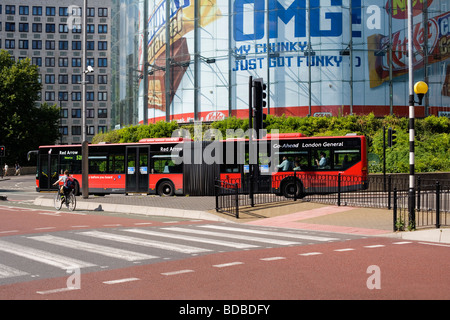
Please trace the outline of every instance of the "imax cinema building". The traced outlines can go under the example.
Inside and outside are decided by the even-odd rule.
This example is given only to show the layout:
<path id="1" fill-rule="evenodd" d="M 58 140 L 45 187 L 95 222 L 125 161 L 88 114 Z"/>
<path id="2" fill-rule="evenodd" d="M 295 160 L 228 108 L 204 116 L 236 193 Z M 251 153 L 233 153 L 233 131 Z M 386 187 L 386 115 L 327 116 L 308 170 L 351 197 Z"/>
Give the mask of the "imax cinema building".
<path id="1" fill-rule="evenodd" d="M 392 114 L 408 117 L 408 30 L 406 0 L 131 0 L 112 0 L 112 125 L 119 126 L 163 120 L 187 123 L 198 120 L 213 121 L 232 116 L 248 117 L 249 77 L 260 78 L 266 83 L 269 96 L 265 113 L 274 115 L 301 116 L 336 116 L 374 113 L 376 117 Z M 448 0 L 412 0 L 413 32 L 413 57 L 414 81 L 424 81 L 430 86 L 422 106 L 416 106 L 416 118 L 429 115 L 450 116 L 450 5 Z"/>

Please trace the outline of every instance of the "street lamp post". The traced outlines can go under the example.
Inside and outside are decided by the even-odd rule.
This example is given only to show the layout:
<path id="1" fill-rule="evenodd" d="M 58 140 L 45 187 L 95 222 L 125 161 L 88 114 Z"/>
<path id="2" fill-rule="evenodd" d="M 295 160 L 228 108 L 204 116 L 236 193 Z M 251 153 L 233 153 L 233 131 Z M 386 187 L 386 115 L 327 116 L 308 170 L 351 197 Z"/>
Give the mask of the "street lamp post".
<path id="1" fill-rule="evenodd" d="M 413 25 L 412 4 L 412 0 L 407 0 L 407 7 L 408 29 L 408 64 L 409 86 L 409 148 L 410 152 L 409 161 L 410 168 L 409 179 L 408 206 L 409 224 L 412 229 L 415 229 L 415 157 L 414 142 L 415 138 L 414 117 L 415 119 L 414 110 L 415 99 L 414 94 L 415 91 L 419 98 L 419 104 L 421 104 L 424 95 L 427 91 L 428 87 L 424 81 L 420 81 L 413 86 L 414 81 L 413 68 Z"/>
<path id="2" fill-rule="evenodd" d="M 82 196 L 85 200 L 89 197 L 88 174 L 88 143 L 86 137 L 86 74 L 93 71 L 93 69 L 90 65 L 87 69 L 86 66 L 86 37 L 87 29 L 86 31 L 87 23 L 87 0 L 84 0 L 82 15 L 83 17 L 82 30 L 83 34 L 82 41 L 82 81 L 82 142 Z"/>

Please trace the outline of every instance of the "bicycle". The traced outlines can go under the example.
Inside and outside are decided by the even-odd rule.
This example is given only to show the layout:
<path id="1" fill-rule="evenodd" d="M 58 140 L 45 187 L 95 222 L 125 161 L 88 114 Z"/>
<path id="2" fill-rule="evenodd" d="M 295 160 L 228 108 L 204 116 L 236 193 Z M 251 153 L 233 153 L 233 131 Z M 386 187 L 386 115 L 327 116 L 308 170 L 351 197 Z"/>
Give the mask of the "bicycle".
<path id="1" fill-rule="evenodd" d="M 62 195 L 59 189 L 55 196 L 54 201 L 54 205 L 55 209 L 60 210 L 62 206 L 63 203 L 66 203 L 67 208 L 71 211 L 74 211 L 76 207 L 76 198 L 74 194 L 74 190 L 71 190 L 67 196 L 63 193 Z"/>

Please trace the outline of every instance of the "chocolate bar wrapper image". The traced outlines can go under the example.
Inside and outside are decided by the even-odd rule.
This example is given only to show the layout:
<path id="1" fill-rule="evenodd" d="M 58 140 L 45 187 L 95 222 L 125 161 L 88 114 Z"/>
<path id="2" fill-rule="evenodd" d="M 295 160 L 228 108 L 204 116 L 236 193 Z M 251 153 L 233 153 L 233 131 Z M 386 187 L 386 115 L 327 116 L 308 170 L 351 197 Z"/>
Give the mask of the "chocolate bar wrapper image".
<path id="1" fill-rule="evenodd" d="M 392 73 L 394 78 L 402 75 L 408 73 L 408 59 L 407 54 L 408 39 L 407 28 L 395 32 L 391 35 L 392 41 L 392 61 L 390 61 L 389 52 L 389 36 L 378 34 L 371 35 L 367 38 L 368 46 L 369 76 L 371 89 L 379 86 L 384 82 L 389 80 L 389 66 L 392 65 Z M 428 65 L 450 58 L 450 35 L 448 26 L 450 23 L 450 11 L 432 18 L 428 20 L 428 35 L 426 43 L 423 21 L 413 25 L 413 50 L 415 53 L 413 59 L 413 66 L 415 70 L 423 68 L 426 57 Z M 423 50 L 425 42 L 428 46 L 428 55 L 424 54 Z"/>

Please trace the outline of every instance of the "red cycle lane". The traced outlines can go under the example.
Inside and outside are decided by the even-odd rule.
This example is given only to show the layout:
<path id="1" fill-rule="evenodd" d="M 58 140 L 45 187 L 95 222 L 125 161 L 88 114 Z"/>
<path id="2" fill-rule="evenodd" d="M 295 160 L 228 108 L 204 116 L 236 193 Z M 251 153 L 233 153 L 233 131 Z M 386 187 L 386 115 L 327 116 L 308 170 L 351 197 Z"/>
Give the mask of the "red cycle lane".
<path id="1" fill-rule="evenodd" d="M 450 299 L 450 280 L 448 273 L 450 262 L 450 246 L 408 241 L 402 241 L 385 238 L 372 237 L 363 239 L 312 245 L 219 253 L 178 260 L 105 271 L 82 273 L 80 277 L 80 287 L 73 290 L 54 290 L 66 288 L 68 278 L 50 279 L 0 286 L 0 299 L 143 299 L 236 300 L 255 300 L 358 299 Z"/>
<path id="2" fill-rule="evenodd" d="M 135 216 L 131 217 L 96 214 L 92 213 L 87 214 L 79 211 L 71 212 L 67 210 L 55 211 L 57 210 L 33 209 L 0 205 L 0 237 L 4 236 L 59 231 L 98 228 L 109 228 L 122 226 L 127 227 L 134 226 L 153 226 L 166 225 L 170 220 L 164 222 L 157 219 L 141 219 Z M 185 220 L 178 223 L 190 222 L 193 222 Z"/>

